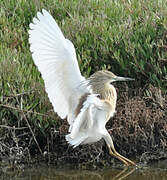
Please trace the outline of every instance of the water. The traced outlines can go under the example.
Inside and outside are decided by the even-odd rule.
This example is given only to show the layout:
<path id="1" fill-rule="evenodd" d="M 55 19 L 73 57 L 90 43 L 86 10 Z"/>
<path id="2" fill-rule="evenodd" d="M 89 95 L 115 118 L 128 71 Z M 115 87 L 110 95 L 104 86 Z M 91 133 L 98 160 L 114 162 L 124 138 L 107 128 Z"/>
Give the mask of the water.
<path id="1" fill-rule="evenodd" d="M 37 168 L 29 168 L 22 170 L 18 170 L 12 171 L 14 170 L 6 169 L 4 168 L 1 172 L 0 176 L 0 180 L 120 180 L 124 179 L 129 180 L 167 180 L 167 161 L 165 162 L 166 161 L 150 166 L 141 166 L 143 167 L 138 169 L 134 168 L 113 168 L 97 171 L 81 170 L 59 169 L 55 167 L 51 166 L 42 165 Z"/>

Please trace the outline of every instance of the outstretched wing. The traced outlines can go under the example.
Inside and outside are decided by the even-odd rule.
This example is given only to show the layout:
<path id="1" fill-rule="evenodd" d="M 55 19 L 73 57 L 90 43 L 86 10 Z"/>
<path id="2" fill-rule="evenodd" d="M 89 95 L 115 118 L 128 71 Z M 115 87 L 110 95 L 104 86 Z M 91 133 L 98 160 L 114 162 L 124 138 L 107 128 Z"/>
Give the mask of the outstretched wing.
<path id="1" fill-rule="evenodd" d="M 39 11 L 37 14 L 37 18 L 33 18 L 33 23 L 30 24 L 29 36 L 30 50 L 32 52 L 32 56 L 35 63 L 41 73 L 43 79 L 44 79 L 46 91 L 51 102 L 54 108 L 54 111 L 58 113 L 59 116 L 63 119 L 69 114 L 70 110 L 70 105 L 79 103 L 77 97 L 82 93 L 75 88 L 85 79 L 81 74 L 79 68 L 76 56 L 75 49 L 71 41 L 65 38 L 57 24 L 51 15 L 47 11 L 43 9 L 41 14 Z M 75 94 L 76 98 L 70 98 L 70 96 Z M 71 99 L 75 102 L 70 102 Z"/>

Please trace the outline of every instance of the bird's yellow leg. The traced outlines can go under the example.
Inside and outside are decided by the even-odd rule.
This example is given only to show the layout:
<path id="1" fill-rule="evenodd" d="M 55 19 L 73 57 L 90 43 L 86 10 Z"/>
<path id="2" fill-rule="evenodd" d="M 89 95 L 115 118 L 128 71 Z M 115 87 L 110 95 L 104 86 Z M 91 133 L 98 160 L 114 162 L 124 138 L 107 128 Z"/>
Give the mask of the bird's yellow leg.
<path id="1" fill-rule="evenodd" d="M 114 145 L 111 146 L 111 148 L 108 144 L 109 152 L 110 154 L 115 157 L 121 161 L 126 165 L 129 166 L 130 165 L 137 166 L 134 162 L 123 156 L 118 153 L 115 149 Z"/>
<path id="2" fill-rule="evenodd" d="M 111 155 L 116 158 L 123 162 L 127 167 L 129 165 L 128 162 L 123 159 L 115 154 L 109 146 L 108 145 L 110 155 Z"/>
<path id="3" fill-rule="evenodd" d="M 121 155 L 117 152 L 115 150 L 114 154 L 119 157 L 125 160 L 128 164 L 129 165 L 137 166 L 134 162 L 127 158 Z"/>
<path id="4" fill-rule="evenodd" d="M 118 153 L 115 149 L 112 138 L 111 138 L 110 134 L 106 131 L 103 137 L 104 138 L 109 149 L 109 153 L 113 156 L 120 160 L 121 161 L 126 165 L 129 166 L 130 165 L 137 166 L 134 162 L 123 156 Z"/>

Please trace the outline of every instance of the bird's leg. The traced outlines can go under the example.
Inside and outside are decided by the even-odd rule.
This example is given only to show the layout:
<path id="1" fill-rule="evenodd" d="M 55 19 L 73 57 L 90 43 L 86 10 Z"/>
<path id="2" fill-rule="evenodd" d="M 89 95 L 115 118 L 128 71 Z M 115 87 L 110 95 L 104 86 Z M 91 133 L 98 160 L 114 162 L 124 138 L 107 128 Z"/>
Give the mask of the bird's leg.
<path id="1" fill-rule="evenodd" d="M 128 166 L 129 165 L 128 162 L 116 155 L 109 146 L 108 144 L 108 147 L 110 155 L 113 155 L 111 156 L 115 157 L 121 161 L 126 165 Z"/>
<path id="2" fill-rule="evenodd" d="M 128 164 L 129 162 L 129 165 L 137 166 L 134 162 L 127 158 L 121 155 L 117 152 L 115 150 L 115 154 L 126 161 Z"/>
<path id="3" fill-rule="evenodd" d="M 136 166 L 136 164 L 132 161 L 125 157 L 119 154 L 115 149 L 114 144 L 111 148 L 108 144 L 109 152 L 110 154 L 118 159 L 124 163 L 124 164 L 128 166 L 131 165 Z"/>
<path id="4" fill-rule="evenodd" d="M 116 151 L 111 137 L 107 131 L 104 136 L 104 138 L 106 142 L 109 149 L 109 153 L 113 156 L 120 160 L 121 161 L 126 165 L 129 166 L 130 165 L 137 166 L 134 162 L 125 157 L 121 155 Z"/>

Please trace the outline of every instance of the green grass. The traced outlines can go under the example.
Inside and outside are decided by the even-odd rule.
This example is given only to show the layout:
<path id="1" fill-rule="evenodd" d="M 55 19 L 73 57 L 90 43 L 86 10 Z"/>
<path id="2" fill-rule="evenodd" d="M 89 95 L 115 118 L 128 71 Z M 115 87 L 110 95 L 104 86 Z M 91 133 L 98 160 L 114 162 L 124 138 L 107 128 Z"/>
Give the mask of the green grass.
<path id="1" fill-rule="evenodd" d="M 115 1 L 107 0 L 99 1 L 101 0 L 43 0 L 39 1 L 31 0 L 14 0 L 10 1 L 2 0 L 0 2 L 0 96 L 0 104 L 5 106 L 0 106 L 0 124 L 5 124 L 9 126 L 20 126 L 25 123 L 24 118 L 22 113 L 27 113 L 27 118 L 32 126 L 36 128 L 45 135 L 45 130 L 51 125 L 55 124 L 57 118 L 54 113 L 49 113 L 52 108 L 44 91 L 44 85 L 42 80 L 40 74 L 34 64 L 29 50 L 28 37 L 28 33 L 29 25 L 36 13 L 43 8 L 49 10 L 60 26 L 65 36 L 71 40 L 76 48 L 77 56 L 82 74 L 87 77 L 94 72 L 101 69 L 106 69 L 110 70 L 116 74 L 122 76 L 128 76 L 136 79 L 133 86 L 135 88 L 151 84 L 160 88 L 165 92 L 167 85 L 167 26 L 167 0 L 152 0 L 148 1 L 142 0 L 119 0 Z M 21 114 L 19 110 L 24 110 Z M 17 109 L 12 109 L 13 106 Z M 42 115 L 36 114 L 41 113 Z"/>
<path id="2" fill-rule="evenodd" d="M 111 69 L 115 74 L 126 75 L 139 79 L 143 79 L 142 84 L 151 83 L 162 88 L 166 88 L 167 75 L 166 60 L 167 55 L 166 50 L 166 28 L 167 2 L 158 0 L 148 2 L 143 0 L 125 1 L 121 0 L 117 1 L 99 1 L 95 0 L 79 1 L 35 1 L 27 1 L 23 0 L 7 2 L 2 0 L 1 3 L 0 21 L 1 31 L 1 54 L 1 63 L 16 60 L 16 63 L 20 62 L 17 69 L 13 69 L 14 72 L 18 71 L 23 80 L 26 75 L 26 80 L 30 82 L 32 79 L 38 80 L 39 73 L 32 67 L 32 59 L 29 51 L 28 38 L 28 26 L 37 11 L 43 8 L 49 10 L 59 24 L 65 35 L 68 38 L 73 42 L 77 50 L 78 59 L 80 63 L 80 67 L 83 74 L 87 76 L 97 70 L 104 68 Z M 10 56 L 14 53 L 14 57 Z"/>

